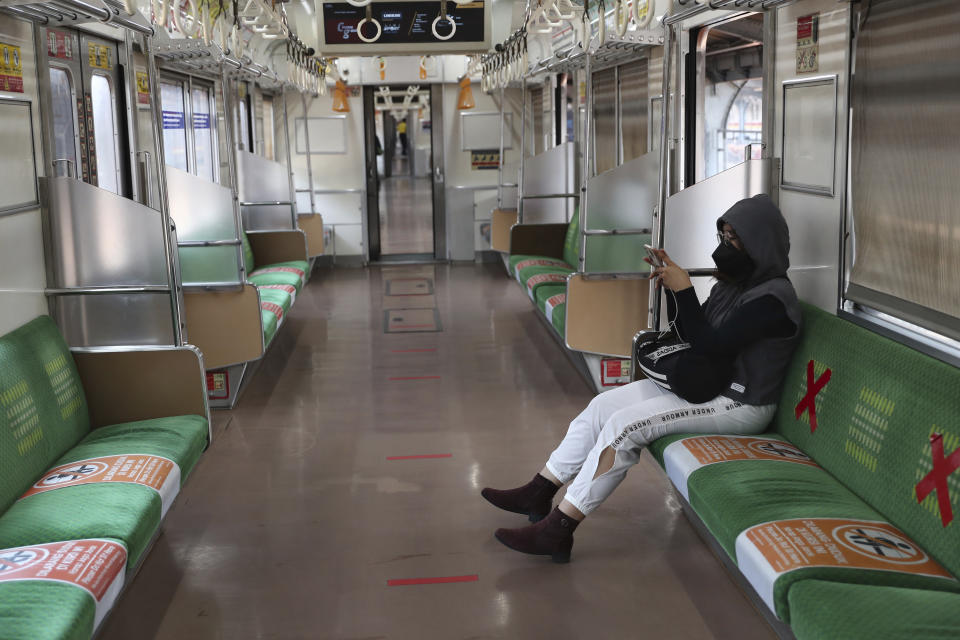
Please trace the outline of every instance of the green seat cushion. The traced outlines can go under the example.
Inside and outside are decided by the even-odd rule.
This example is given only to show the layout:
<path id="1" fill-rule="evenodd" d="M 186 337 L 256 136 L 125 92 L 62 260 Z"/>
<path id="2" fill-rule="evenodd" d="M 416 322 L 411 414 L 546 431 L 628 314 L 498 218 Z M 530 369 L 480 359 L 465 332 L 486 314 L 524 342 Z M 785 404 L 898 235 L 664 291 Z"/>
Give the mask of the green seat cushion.
<path id="1" fill-rule="evenodd" d="M 553 310 L 551 319 L 551 323 L 560 336 L 565 338 L 565 309 L 566 303 L 564 303 L 556 306 Z"/>
<path id="2" fill-rule="evenodd" d="M 814 580 L 805 580 L 794 585 L 789 594 L 790 608 L 792 612 L 791 626 L 797 640 L 831 640 L 845 638 L 868 638 L 872 640 L 948 640 L 960 636 L 960 594 L 883 586 L 854 585 Z"/>
<path id="3" fill-rule="evenodd" d="M 904 573 L 846 567 L 809 566 L 780 574 L 771 585 L 766 580 L 759 554 L 742 533 L 753 526 L 784 520 L 831 518 L 885 522 L 886 518 L 869 506 L 820 467 L 783 461 L 740 460 L 709 464 L 694 470 L 686 481 L 689 502 L 707 528 L 727 553 L 743 570 L 747 578 L 780 619 L 789 622 L 791 618 L 788 601 L 789 590 L 799 581 L 811 579 L 867 584 L 914 587 L 935 590 L 960 591 L 960 583 L 943 578 L 911 575 Z M 666 450 L 666 468 L 671 475 L 676 475 L 671 463 L 675 450 Z"/>
<path id="4" fill-rule="evenodd" d="M 563 266 L 555 266 L 537 265 L 524 268 L 519 271 L 518 280 L 521 284 L 525 284 L 534 276 L 545 274 L 561 274 L 566 275 L 574 272 L 571 268 Z M 565 278 L 563 281 L 565 287 Z"/>
<path id="5" fill-rule="evenodd" d="M 259 287 L 258 290 L 260 296 L 261 304 L 267 303 L 279 306 L 281 310 L 280 317 L 282 318 L 292 305 L 293 300 L 293 296 L 289 293 L 281 289 L 271 288 L 266 287 Z"/>
<path id="6" fill-rule="evenodd" d="M 271 311 L 261 308 L 261 316 L 264 339 L 264 346 L 269 345 L 277 331 L 279 319 L 277 315 Z"/>
<path id="7" fill-rule="evenodd" d="M 534 268 L 548 268 L 572 271 L 572 267 L 567 263 L 559 259 L 540 256 L 529 256 L 522 260 L 515 261 L 511 268 L 513 275 L 519 282 L 523 282 L 524 278 L 523 274 L 529 269 Z"/>
<path id="8" fill-rule="evenodd" d="M 128 551 L 128 568 L 134 567 L 157 529 L 161 516 L 161 498 L 152 488 L 130 483 L 109 482 L 71 486 L 32 495 L 15 503 L 0 518 L 0 549 L 42 543 L 85 538 L 111 538 L 124 542 Z M 156 419 L 115 425 L 96 429 L 49 467 L 96 457 L 138 453 L 156 455 L 170 459 L 179 465 L 182 483 L 194 467 L 208 441 L 208 427 L 206 418 L 192 415 Z"/>
<path id="9" fill-rule="evenodd" d="M 566 287 L 567 276 L 572 272 L 558 268 L 542 267 L 532 267 L 524 271 L 521 284 L 530 299 L 535 301 L 538 288 L 545 286 L 561 286 Z"/>
<path id="10" fill-rule="evenodd" d="M 256 268 L 254 254 L 247 235 L 244 231 L 241 231 L 241 240 L 243 252 L 243 260 L 245 269 L 248 275 Z"/>
<path id="11" fill-rule="evenodd" d="M 571 266 L 579 264 L 579 258 L 581 239 L 579 224 L 579 207 L 577 206 L 571 219 L 568 225 L 567 232 L 565 238 L 562 257 L 565 262 Z"/>
<path id="12" fill-rule="evenodd" d="M 960 370 L 809 305 L 804 305 L 804 334 L 790 365 L 773 429 L 793 442 L 926 550 L 954 575 L 960 575 L 960 470 L 948 477 L 948 492 L 955 518 L 945 524 L 942 520 L 936 491 L 918 503 L 916 486 L 932 469 L 931 433 L 943 434 L 943 453 L 947 457 L 960 446 Z M 813 430 L 807 410 L 797 417 L 796 408 L 806 395 L 808 362 L 813 362 L 815 381 L 831 369 L 831 378 L 816 396 L 817 429 Z"/>
<path id="13" fill-rule="evenodd" d="M 277 271 L 275 272 L 259 272 L 248 277 L 249 282 L 259 287 L 266 285 L 287 285 L 294 286 L 298 293 L 302 286 L 302 278 L 295 273 L 284 271 Z"/>
<path id="14" fill-rule="evenodd" d="M 19 582 L 0 582 L 0 640 L 89 640 L 94 633 L 95 606 L 93 598 L 81 588 L 69 584 L 43 581 L 23 581 Z"/>
<path id="15" fill-rule="evenodd" d="M 59 457 L 89 432 L 89 418 L 84 394 L 72 357 L 55 324 L 49 316 L 41 316 L 0 338 L 0 514 L 8 507 Z"/>
<path id="16" fill-rule="evenodd" d="M 545 309 L 546 301 L 550 298 L 557 295 L 566 293 L 566 285 L 552 285 L 548 286 L 539 287 L 536 292 L 535 297 L 536 306 L 540 311 L 545 313 Z"/>

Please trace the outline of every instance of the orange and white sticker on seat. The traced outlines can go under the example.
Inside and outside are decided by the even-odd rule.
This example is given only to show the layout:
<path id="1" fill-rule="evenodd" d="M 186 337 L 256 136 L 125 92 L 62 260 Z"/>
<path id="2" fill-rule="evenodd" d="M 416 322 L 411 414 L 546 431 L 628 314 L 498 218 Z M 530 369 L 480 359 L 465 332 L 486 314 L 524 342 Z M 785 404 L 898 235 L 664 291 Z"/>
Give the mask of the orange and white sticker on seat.
<path id="1" fill-rule="evenodd" d="M 887 522 L 830 518 L 807 518 L 773 521 L 748 528 L 737 537 L 735 547 L 738 567 L 771 610 L 775 612 L 774 585 L 778 578 L 791 571 L 806 568 L 843 568 L 882 571 L 955 580 L 947 571 L 897 528 Z"/>
<path id="2" fill-rule="evenodd" d="M 722 435 L 709 435 L 686 438 L 672 443 L 664 449 L 664 466 L 669 478 L 684 497 L 689 500 L 688 489 L 688 478 L 698 469 L 708 465 L 725 462 L 748 460 L 760 460 L 790 462 L 812 466 L 819 466 L 800 449 L 788 442 L 776 439 L 748 436 Z"/>
<path id="3" fill-rule="evenodd" d="M 566 292 L 561 294 L 557 294 L 547 299 L 545 303 L 545 315 L 548 321 L 552 323 L 553 319 L 552 317 L 554 309 L 558 306 L 566 303 Z"/>
<path id="4" fill-rule="evenodd" d="M 83 539 L 26 546 L 0 550 L 0 583 L 23 581 L 46 581 L 70 584 L 82 589 L 91 595 L 95 602 L 95 612 L 94 629 L 98 627 L 103 618 L 113 605 L 123 586 L 127 553 L 123 545 L 115 541 L 100 539 Z"/>
<path id="5" fill-rule="evenodd" d="M 529 267 L 537 266 L 554 267 L 569 268 L 569 265 L 562 261 L 549 259 L 544 259 L 530 259 L 519 261 L 515 266 L 514 270 L 515 278 L 519 279 L 521 271 Z"/>
<path id="6" fill-rule="evenodd" d="M 534 298 L 534 291 L 537 285 L 545 283 L 565 283 L 569 274 L 563 274 L 549 273 L 547 274 L 540 274 L 533 276 L 527 280 L 526 286 L 528 291 L 528 294 L 533 301 Z"/>
<path id="7" fill-rule="evenodd" d="M 114 482 L 138 484 L 154 489 L 161 498 L 161 518 L 166 513 L 180 489 L 180 469 L 176 463 L 166 458 L 145 454 L 128 454 L 92 458 L 57 466 L 44 474 L 20 499 L 25 499 L 31 496 L 53 490 L 85 484 Z"/>

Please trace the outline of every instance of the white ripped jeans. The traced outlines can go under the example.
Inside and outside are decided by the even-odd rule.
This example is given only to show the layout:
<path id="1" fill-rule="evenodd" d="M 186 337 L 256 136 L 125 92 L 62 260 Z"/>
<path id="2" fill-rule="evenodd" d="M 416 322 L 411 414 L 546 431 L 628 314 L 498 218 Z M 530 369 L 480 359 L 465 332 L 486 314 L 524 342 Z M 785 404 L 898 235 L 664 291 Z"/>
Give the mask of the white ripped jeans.
<path id="1" fill-rule="evenodd" d="M 777 405 L 751 406 L 720 396 L 704 404 L 693 404 L 662 388 L 650 380 L 641 380 L 597 395 L 580 415 L 571 422 L 567 434 L 546 463 L 546 468 L 563 484 L 574 478 L 564 498 L 586 516 L 597 508 L 616 488 L 624 478 L 629 468 L 638 462 L 643 448 L 656 439 L 674 433 L 692 433 L 753 434 L 762 432 L 772 419 Z M 606 472 L 595 478 L 601 452 L 609 446 L 616 451 L 613 466 Z"/>

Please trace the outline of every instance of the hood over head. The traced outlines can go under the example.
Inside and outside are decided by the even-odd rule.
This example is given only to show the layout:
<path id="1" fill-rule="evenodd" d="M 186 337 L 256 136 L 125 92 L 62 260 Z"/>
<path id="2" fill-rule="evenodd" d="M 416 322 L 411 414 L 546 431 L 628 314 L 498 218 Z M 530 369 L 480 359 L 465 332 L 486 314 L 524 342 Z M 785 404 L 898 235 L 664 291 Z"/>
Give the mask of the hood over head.
<path id="1" fill-rule="evenodd" d="M 717 221 L 717 231 L 722 231 L 724 223 L 730 224 L 740 239 L 746 252 L 753 261 L 755 268 L 745 284 L 747 289 L 776 277 L 786 277 L 789 266 L 789 251 L 790 247 L 788 226 L 782 214 L 767 194 L 759 194 L 751 198 L 740 200 L 728 209 Z"/>

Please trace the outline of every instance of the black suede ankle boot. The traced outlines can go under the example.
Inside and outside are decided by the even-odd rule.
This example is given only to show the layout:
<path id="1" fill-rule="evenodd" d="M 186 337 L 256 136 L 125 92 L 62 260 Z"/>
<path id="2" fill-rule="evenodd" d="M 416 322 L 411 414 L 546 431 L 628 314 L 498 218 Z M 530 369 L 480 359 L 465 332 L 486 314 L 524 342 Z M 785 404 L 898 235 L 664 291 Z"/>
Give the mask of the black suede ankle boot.
<path id="1" fill-rule="evenodd" d="M 502 543 L 513 550 L 534 555 L 549 555 L 555 563 L 569 563 L 573 540 L 573 533 L 579 522 L 555 508 L 546 518 L 535 524 L 526 527 L 515 529 L 498 529 L 495 533 L 495 537 Z"/>
<path id="2" fill-rule="evenodd" d="M 498 490 L 490 488 L 485 488 L 481 491 L 481 495 L 492 504 L 506 511 L 527 515 L 531 522 L 538 522 L 550 513 L 553 498 L 559 489 L 557 485 L 538 473 L 529 483 L 518 488 L 507 490 Z"/>

